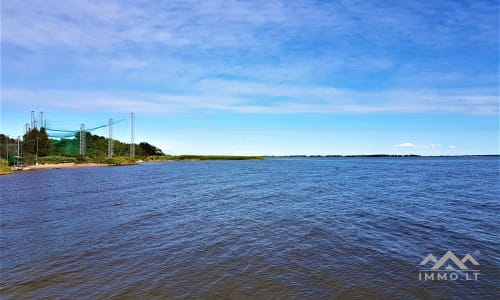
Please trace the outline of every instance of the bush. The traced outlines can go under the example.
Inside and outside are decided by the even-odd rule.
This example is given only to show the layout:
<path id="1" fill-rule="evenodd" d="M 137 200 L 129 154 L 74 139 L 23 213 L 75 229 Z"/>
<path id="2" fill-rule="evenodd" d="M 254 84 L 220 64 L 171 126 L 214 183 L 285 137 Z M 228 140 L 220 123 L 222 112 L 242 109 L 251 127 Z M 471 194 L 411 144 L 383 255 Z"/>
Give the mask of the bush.
<path id="1" fill-rule="evenodd" d="M 42 164 L 49 164 L 68 163 L 74 163 L 78 160 L 74 157 L 62 156 L 49 156 L 45 157 L 39 158 L 39 162 Z"/>
<path id="2" fill-rule="evenodd" d="M 79 155 L 78 154 L 75 158 L 75 163 L 84 163 L 88 162 L 88 160 L 85 156 Z"/>
<path id="3" fill-rule="evenodd" d="M 8 166 L 8 164 L 7 160 L 1 159 L 0 160 L 0 175 L 5 174 L 10 174 L 12 172 L 11 167 Z"/>
<path id="4" fill-rule="evenodd" d="M 111 158 L 107 157 L 109 158 L 104 158 L 92 160 L 94 161 L 92 162 L 105 164 L 112 165 L 125 165 L 136 164 L 136 160 L 134 158 L 126 157 L 113 157 Z"/>

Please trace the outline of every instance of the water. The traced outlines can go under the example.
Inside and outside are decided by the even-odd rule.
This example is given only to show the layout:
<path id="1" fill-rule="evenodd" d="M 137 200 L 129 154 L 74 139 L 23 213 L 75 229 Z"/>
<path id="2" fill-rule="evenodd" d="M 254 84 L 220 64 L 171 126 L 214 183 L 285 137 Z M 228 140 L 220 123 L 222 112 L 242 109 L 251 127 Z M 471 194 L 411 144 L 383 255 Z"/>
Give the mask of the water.
<path id="1" fill-rule="evenodd" d="M 179 298 L 269 299 L 378 298 L 447 298 L 498 299 L 500 282 L 499 195 L 499 157 L 470 158 L 377 158 L 267 159 L 263 161 L 237 161 L 153 163 L 124 167 L 70 169 L 26 172 L 0 177 L 1 215 L 1 266 L 0 297 L 9 298 Z M 431 252 L 438 260 L 449 249 L 461 259 L 467 252 L 478 260 L 479 280 L 419 281 L 420 262 Z"/>

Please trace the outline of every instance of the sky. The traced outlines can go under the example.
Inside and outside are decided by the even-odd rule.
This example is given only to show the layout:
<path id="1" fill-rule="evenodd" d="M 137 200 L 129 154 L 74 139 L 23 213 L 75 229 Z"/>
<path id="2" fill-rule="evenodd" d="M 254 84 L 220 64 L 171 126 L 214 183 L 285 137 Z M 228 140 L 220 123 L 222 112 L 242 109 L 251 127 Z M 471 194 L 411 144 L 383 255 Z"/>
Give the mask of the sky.
<path id="1" fill-rule="evenodd" d="M 161 148 L 167 154 L 289 155 L 296 154 L 372 154 L 377 153 L 434 155 L 499 154 L 499 4 L 497 0 L 385 1 L 367 0 L 309 1 L 114 1 L 2 0 L 1 5 L 1 132 L 13 136 L 22 135 L 31 113 L 43 111 L 48 129 L 76 130 L 83 124 L 90 129 L 107 123 L 109 119 L 124 120 L 113 125 L 114 137 L 126 142 L 130 140 L 130 112 L 135 112 L 135 141 L 147 141 Z M 107 136 L 107 127 L 91 133 Z"/>

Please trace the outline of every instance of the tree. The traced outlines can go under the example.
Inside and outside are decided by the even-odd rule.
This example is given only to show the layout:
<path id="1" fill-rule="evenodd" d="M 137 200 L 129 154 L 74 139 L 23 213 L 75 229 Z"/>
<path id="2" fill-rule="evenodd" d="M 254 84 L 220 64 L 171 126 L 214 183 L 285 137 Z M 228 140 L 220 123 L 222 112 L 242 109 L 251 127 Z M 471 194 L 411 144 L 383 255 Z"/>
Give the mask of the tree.
<path id="1" fill-rule="evenodd" d="M 28 131 L 23 137 L 23 154 L 31 154 L 41 156 L 47 156 L 50 152 L 51 143 L 50 142 L 46 131 L 43 127 L 39 130 L 36 127 Z"/>
<path id="2" fill-rule="evenodd" d="M 33 155 L 37 153 L 37 141 L 39 133 L 38 129 L 37 128 L 33 128 L 24 134 L 23 139 L 23 154 L 33 154 Z"/>
<path id="3" fill-rule="evenodd" d="M 17 140 L 12 138 L 10 138 L 6 135 L 2 134 L 0 134 L 0 157 L 3 158 L 7 158 L 7 154 L 11 155 L 15 153 L 16 153 L 17 149 L 16 144 L 17 144 Z"/>
<path id="4" fill-rule="evenodd" d="M 146 156 L 159 155 L 163 155 L 163 154 L 162 150 L 146 142 L 142 142 L 138 145 L 140 149 L 140 151 L 138 152 L 142 153 L 142 155 Z"/>
<path id="5" fill-rule="evenodd" d="M 38 139 L 39 137 L 38 146 L 38 155 L 41 156 L 47 156 L 50 152 L 51 143 L 50 143 L 48 135 L 44 127 L 42 127 L 39 132 Z"/>
<path id="6" fill-rule="evenodd" d="M 50 140 L 50 155 L 68 155 L 73 156 L 79 154 L 80 133 L 78 131 L 74 138 L 54 140 Z M 108 154 L 108 139 L 105 137 L 96 135 L 86 132 L 85 141 L 86 139 L 86 156 L 92 158 L 105 158 Z M 161 149 L 146 142 L 135 144 L 135 155 L 138 157 L 145 156 L 164 155 Z M 121 142 L 118 140 L 113 140 L 114 154 L 116 156 L 129 156 L 130 144 Z M 35 134 L 30 132 L 29 133 L 29 137 L 25 134 L 26 147 L 29 151 L 33 151 L 30 147 L 33 145 L 27 141 L 31 139 L 35 141 L 34 145 L 36 150 L 36 138 L 30 136 Z M 43 144 L 40 136 L 39 143 L 39 156 L 41 156 L 41 145 Z M 39 131 L 39 135 L 43 136 L 43 128 Z"/>

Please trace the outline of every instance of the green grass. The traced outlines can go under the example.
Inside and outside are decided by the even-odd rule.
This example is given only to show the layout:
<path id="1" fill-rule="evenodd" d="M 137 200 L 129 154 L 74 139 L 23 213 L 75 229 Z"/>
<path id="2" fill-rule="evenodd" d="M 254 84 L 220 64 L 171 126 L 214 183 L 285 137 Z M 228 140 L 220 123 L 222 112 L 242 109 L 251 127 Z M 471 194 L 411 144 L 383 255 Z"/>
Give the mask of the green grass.
<path id="1" fill-rule="evenodd" d="M 95 159 L 92 161 L 91 162 L 97 163 L 101 163 L 118 166 L 123 165 L 127 165 L 136 164 L 137 162 L 138 161 L 134 158 L 126 157 L 111 157 L 113 158 Z"/>
<path id="2" fill-rule="evenodd" d="M 72 163 L 80 164 L 87 163 L 98 163 L 116 166 L 136 164 L 138 160 L 149 162 L 178 161 L 188 161 L 193 160 L 197 161 L 218 160 L 261 160 L 265 157 L 255 156 L 241 156 L 219 155 L 180 155 L 176 156 L 172 155 L 162 155 L 142 157 L 131 158 L 127 156 L 125 157 L 120 157 L 116 156 L 111 158 L 105 157 L 91 157 L 76 155 L 71 156 L 53 156 L 39 157 L 38 160 L 39 164 L 49 164 Z M 35 158 L 30 156 L 25 156 L 25 163 L 28 165 L 35 163 Z M 3 161 L 1 167 L 0 172 L 10 172 L 10 167 L 6 166 L 6 161 Z"/>
<path id="3" fill-rule="evenodd" d="M 136 159 L 128 157 L 114 157 L 110 158 L 106 157 L 96 158 L 89 157 L 77 155 L 75 156 L 48 156 L 39 158 L 39 164 L 47 164 L 70 163 L 82 164 L 87 163 L 97 163 L 113 165 L 127 165 L 136 163 Z"/>
<path id="4" fill-rule="evenodd" d="M 10 166 L 8 166 L 8 164 L 7 160 L 3 159 L 1 159 L 0 162 L 0 175 L 3 175 L 12 173 L 12 170 Z"/>
<path id="5" fill-rule="evenodd" d="M 45 157 L 40 157 L 39 159 L 39 163 L 42 164 L 49 164 L 68 163 L 76 163 L 77 159 L 76 157 L 62 156 L 47 156 Z"/>

